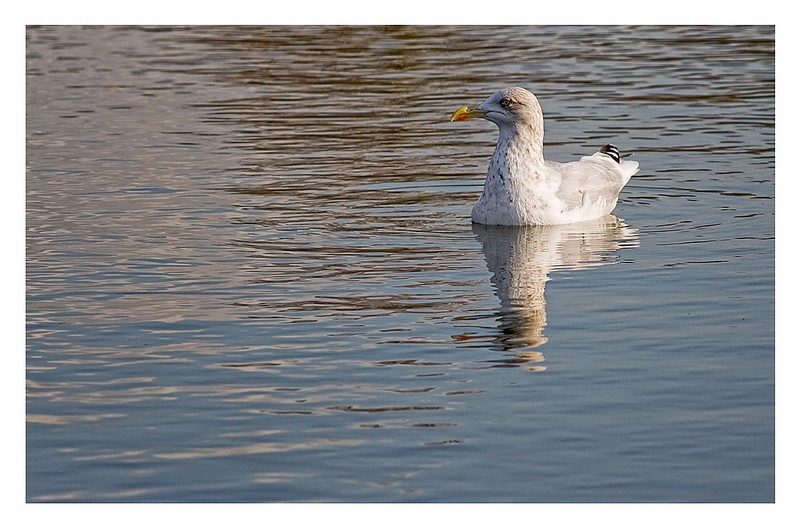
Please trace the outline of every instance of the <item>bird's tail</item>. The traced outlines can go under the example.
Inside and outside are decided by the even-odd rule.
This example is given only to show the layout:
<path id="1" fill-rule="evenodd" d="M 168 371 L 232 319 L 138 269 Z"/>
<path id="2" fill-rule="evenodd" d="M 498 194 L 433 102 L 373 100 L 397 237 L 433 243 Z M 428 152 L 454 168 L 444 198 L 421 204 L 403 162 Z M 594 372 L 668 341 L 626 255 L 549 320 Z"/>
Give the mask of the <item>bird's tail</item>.
<path id="1" fill-rule="evenodd" d="M 612 144 L 606 144 L 599 149 L 598 152 L 605 154 L 611 158 L 618 163 L 621 163 L 621 156 L 619 151 L 617 147 Z"/>
<path id="2" fill-rule="evenodd" d="M 622 159 L 632 155 L 634 153 L 628 153 L 621 155 L 617 147 L 611 144 L 606 144 L 597 151 L 608 156 L 619 164 L 624 176 L 628 179 L 638 171 L 639 166 L 638 162 L 622 160 Z"/>

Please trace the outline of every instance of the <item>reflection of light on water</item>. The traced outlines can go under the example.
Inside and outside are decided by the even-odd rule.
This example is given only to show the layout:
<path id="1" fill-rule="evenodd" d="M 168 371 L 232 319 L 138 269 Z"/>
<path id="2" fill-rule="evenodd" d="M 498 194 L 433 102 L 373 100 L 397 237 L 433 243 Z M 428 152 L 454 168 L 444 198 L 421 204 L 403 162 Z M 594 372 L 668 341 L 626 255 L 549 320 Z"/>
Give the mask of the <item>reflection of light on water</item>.
<path id="1" fill-rule="evenodd" d="M 363 443 L 363 441 L 350 439 L 319 439 L 310 441 L 294 442 L 261 442 L 243 445 L 212 447 L 202 447 L 178 452 L 160 453 L 153 454 L 155 458 L 172 460 L 195 459 L 203 459 L 215 457 L 227 457 L 247 455 L 257 455 L 282 452 L 289 452 L 301 450 L 315 450 L 328 448 L 336 446 L 356 446 Z"/>
<path id="2" fill-rule="evenodd" d="M 513 351 L 513 355 L 494 362 L 499 366 L 521 366 L 528 370 L 540 371 L 546 368 L 540 363 L 545 359 L 540 351 L 517 351 L 524 348 L 537 348 L 548 342 L 543 330 L 547 323 L 545 288 L 550 272 L 557 270 L 579 270 L 616 263 L 617 256 L 613 255 L 616 250 L 638 246 L 637 232 L 611 214 L 589 222 L 555 226 L 515 227 L 473 225 L 473 231 L 482 245 L 488 268 L 492 275 L 491 281 L 501 305 L 496 315 L 497 325 L 491 336 L 492 348 L 502 351 Z M 461 334 L 455 339 L 462 341 L 477 338 Z"/>

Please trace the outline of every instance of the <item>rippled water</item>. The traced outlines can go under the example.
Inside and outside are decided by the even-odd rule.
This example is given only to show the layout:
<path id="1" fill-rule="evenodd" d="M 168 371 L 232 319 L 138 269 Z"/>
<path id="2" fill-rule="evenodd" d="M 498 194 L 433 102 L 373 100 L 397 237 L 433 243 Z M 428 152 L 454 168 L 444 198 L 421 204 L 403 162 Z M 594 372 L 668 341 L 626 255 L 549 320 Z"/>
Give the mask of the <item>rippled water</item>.
<path id="1" fill-rule="evenodd" d="M 774 29 L 765 27 L 327 27 L 29 27 L 27 31 L 27 501 L 774 501 Z M 547 228 L 472 227 L 469 219 L 497 133 L 490 123 L 448 123 L 447 113 L 513 84 L 536 92 L 545 111 L 547 158 L 566 162 L 612 141 L 642 164 L 612 216 L 587 224 Z"/>

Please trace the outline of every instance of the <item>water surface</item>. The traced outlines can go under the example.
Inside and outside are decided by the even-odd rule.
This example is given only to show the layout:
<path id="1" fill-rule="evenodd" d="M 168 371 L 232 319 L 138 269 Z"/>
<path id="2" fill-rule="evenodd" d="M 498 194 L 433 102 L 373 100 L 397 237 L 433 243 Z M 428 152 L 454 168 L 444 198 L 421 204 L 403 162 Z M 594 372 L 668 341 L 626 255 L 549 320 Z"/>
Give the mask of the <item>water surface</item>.
<path id="1" fill-rule="evenodd" d="M 27 501 L 276 501 L 774 502 L 774 31 L 772 27 L 299 27 L 29 27 L 27 31 Z M 547 158 L 565 162 L 614 142 L 642 165 L 611 216 L 586 224 L 547 228 L 472 227 L 469 219 L 497 133 L 489 122 L 448 123 L 447 113 L 513 84 L 536 92 L 545 112 Z"/>

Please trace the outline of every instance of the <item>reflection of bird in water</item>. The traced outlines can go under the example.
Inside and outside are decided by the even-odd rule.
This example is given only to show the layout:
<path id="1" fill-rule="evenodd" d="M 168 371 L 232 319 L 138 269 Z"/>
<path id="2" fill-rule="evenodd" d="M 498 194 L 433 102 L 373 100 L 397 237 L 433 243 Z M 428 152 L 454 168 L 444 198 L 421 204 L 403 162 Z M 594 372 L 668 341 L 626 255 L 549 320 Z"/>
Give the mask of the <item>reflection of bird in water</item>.
<path id="1" fill-rule="evenodd" d="M 550 272 L 556 270 L 578 270 L 614 263 L 613 252 L 621 248 L 639 246 L 636 230 L 630 228 L 612 214 L 595 220 L 582 223 L 552 226 L 516 227 L 473 225 L 473 231 L 483 247 L 488 269 L 492 274 L 491 282 L 500 301 L 499 323 L 494 343 L 502 351 L 515 350 L 515 355 L 499 362 L 512 365 L 540 362 L 544 359 L 540 352 L 533 350 L 548 341 L 543 332 L 547 322 L 545 288 Z M 543 369 L 543 367 L 525 366 L 529 369 Z"/>
<path id="2" fill-rule="evenodd" d="M 495 123 L 499 130 L 498 141 L 490 162 L 483 191 L 472 211 L 472 220 L 477 223 L 491 225 L 549 225 L 580 222 L 597 218 L 610 213 L 616 205 L 620 190 L 638 170 L 639 163 L 632 161 L 623 161 L 617 148 L 612 145 L 606 145 L 593 155 L 582 157 L 579 161 L 567 163 L 545 161 L 543 155 L 544 122 L 541 108 L 535 96 L 523 88 L 515 87 L 497 91 L 476 108 L 461 107 L 451 116 L 451 121 L 461 121 L 481 117 Z"/>

